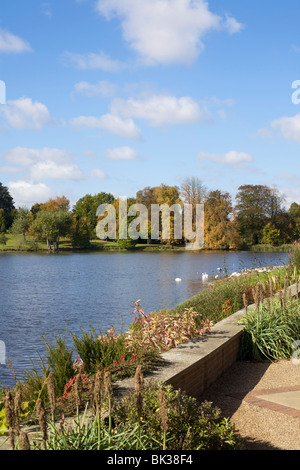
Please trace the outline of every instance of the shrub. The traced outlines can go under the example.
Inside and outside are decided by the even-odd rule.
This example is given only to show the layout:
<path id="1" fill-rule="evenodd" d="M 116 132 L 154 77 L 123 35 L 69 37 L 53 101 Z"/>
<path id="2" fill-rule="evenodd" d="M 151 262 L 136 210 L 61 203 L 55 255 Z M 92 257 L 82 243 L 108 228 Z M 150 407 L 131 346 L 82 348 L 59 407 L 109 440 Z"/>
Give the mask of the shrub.
<path id="1" fill-rule="evenodd" d="M 208 402 L 198 403 L 195 398 L 189 396 L 179 390 L 175 390 L 171 385 L 165 385 L 159 382 L 154 381 L 148 383 L 144 388 L 142 395 L 142 405 L 139 410 L 135 392 L 130 392 L 124 397 L 115 403 L 113 415 L 115 424 L 121 427 L 125 423 L 132 426 L 139 421 L 143 433 L 149 437 L 149 449 L 163 449 L 164 432 L 165 432 L 166 449 L 171 450 L 216 450 L 235 449 L 238 445 L 233 427 L 229 420 L 221 416 L 221 411 Z M 165 398 L 164 406 L 159 398 L 160 392 L 162 390 Z M 163 418 L 162 407 L 165 406 L 165 413 Z"/>
<path id="2" fill-rule="evenodd" d="M 261 303 L 259 307 L 247 312 L 246 316 L 240 321 L 243 326 L 243 331 L 240 355 L 241 360 L 252 359 L 260 361 L 270 361 L 286 359 L 290 359 L 293 353 L 293 343 L 300 338 L 300 303 L 298 299 L 294 299 L 286 298 L 283 293 L 280 298 L 272 299 L 268 299 Z"/>
<path id="3" fill-rule="evenodd" d="M 142 347 L 155 350 L 159 353 L 166 351 L 193 338 L 201 337 L 206 333 L 210 333 L 212 324 L 209 320 L 201 321 L 198 314 L 191 308 L 187 309 L 183 312 L 176 313 L 169 310 L 154 312 L 146 315 L 142 309 L 138 300 L 134 305 L 134 309 L 132 313 L 138 313 L 126 336 L 125 340 L 128 348 L 134 350 Z"/>

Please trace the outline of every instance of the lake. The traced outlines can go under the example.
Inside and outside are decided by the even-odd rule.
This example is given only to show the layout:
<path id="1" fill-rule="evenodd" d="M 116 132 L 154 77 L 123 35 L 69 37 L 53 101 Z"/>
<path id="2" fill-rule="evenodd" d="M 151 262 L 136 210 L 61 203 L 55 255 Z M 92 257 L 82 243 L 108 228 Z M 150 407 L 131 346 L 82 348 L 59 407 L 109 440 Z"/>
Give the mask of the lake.
<path id="1" fill-rule="evenodd" d="M 125 331 L 134 319 L 131 313 L 132 302 L 141 299 L 142 307 L 146 313 L 163 308 L 172 308 L 196 294 L 206 286 L 202 279 L 202 273 L 207 272 L 212 280 L 218 272 L 218 268 L 226 268 L 229 273 L 246 268 L 255 268 L 267 266 L 277 266 L 286 264 L 289 255 L 285 253 L 219 252 L 164 252 L 111 252 L 56 254 L 0 254 L 0 300 L 1 304 L 0 333 L 0 341 L 4 342 L 6 351 L 6 359 L 10 359 L 17 377 L 21 379 L 24 369 L 30 369 L 33 361 L 36 366 L 39 362 L 39 353 L 43 357 L 45 350 L 42 335 L 46 334 L 49 339 L 53 338 L 51 332 L 57 333 L 57 329 L 63 334 L 67 326 L 73 331 L 79 331 L 81 326 L 88 329 L 89 325 L 98 326 L 103 333 L 113 325 L 119 332 L 122 325 Z M 11 373 L 6 364 L 0 364 L 0 384 L 10 386 L 13 382 Z M 175 278 L 181 278 L 182 282 L 175 282 Z"/>

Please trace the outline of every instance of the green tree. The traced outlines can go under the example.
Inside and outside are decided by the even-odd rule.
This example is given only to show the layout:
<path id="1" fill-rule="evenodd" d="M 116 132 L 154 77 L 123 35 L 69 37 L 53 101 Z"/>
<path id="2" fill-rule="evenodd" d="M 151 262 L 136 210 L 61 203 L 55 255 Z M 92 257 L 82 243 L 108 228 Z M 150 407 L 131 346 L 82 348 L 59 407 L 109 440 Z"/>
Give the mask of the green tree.
<path id="1" fill-rule="evenodd" d="M 240 226 L 241 236 L 248 245 L 254 245 L 260 243 L 263 239 L 263 227 L 269 222 L 273 223 L 274 219 L 283 211 L 282 206 L 283 198 L 276 189 L 263 185 L 245 185 L 239 187 L 238 192 L 236 197 L 237 203 L 235 208 Z"/>
<path id="2" fill-rule="evenodd" d="M 115 200 L 114 196 L 109 193 L 102 192 L 93 196 L 88 194 L 81 198 L 77 201 L 73 210 L 74 215 L 80 218 L 85 218 L 93 235 L 97 224 L 97 214 L 96 216 L 97 208 L 102 204 L 112 204 Z"/>
<path id="3" fill-rule="evenodd" d="M 130 250 L 135 248 L 137 244 L 138 240 L 132 238 L 129 233 L 128 228 L 130 224 L 134 219 L 134 217 L 132 217 L 128 216 L 123 219 L 120 225 L 119 230 L 119 234 L 117 240 L 118 245 L 120 248 Z M 120 238 L 120 233 L 124 233 L 125 229 L 127 230 L 127 238 Z"/>
<path id="4" fill-rule="evenodd" d="M 293 221 L 295 226 L 294 231 L 294 240 L 298 240 L 300 237 L 300 205 L 295 202 L 293 203 L 292 203 L 289 209 L 289 214 Z"/>
<path id="5" fill-rule="evenodd" d="M 8 239 L 5 235 L 4 233 L 0 233 L 0 245 L 5 246 L 8 240 Z"/>
<path id="6" fill-rule="evenodd" d="M 72 224 L 70 233 L 72 246 L 77 249 L 90 247 L 91 232 L 90 227 L 85 217 L 80 218 L 73 214 L 72 219 Z"/>
<path id="7" fill-rule="evenodd" d="M 71 226 L 71 215 L 63 210 L 54 211 L 56 212 L 40 210 L 37 214 L 36 218 L 31 225 L 30 228 L 31 233 L 35 235 L 39 240 L 46 241 L 48 250 L 51 251 L 55 251 L 59 249 L 59 245 L 60 239 L 68 234 L 70 230 Z"/>
<path id="8" fill-rule="evenodd" d="M 3 230 L 5 224 L 5 230 L 9 228 L 12 224 L 13 220 L 13 212 L 15 208 L 13 199 L 9 192 L 8 188 L 2 185 L 1 181 L 0 184 L 0 211 L 2 208 L 4 215 L 4 224 L 2 219 L 1 223 L 1 227 L 0 228 Z"/>
<path id="9" fill-rule="evenodd" d="M 26 235 L 33 220 L 33 216 L 26 207 L 22 208 L 19 208 L 17 212 L 17 216 L 15 218 L 11 228 L 12 233 L 17 234 L 21 234 L 23 235 L 23 239 L 26 240 Z"/>
<path id="10" fill-rule="evenodd" d="M 15 208 L 13 199 L 11 196 L 7 187 L 3 186 L 1 182 L 0 183 L 0 209 L 4 209 L 5 213 L 9 213 Z"/>
<path id="11" fill-rule="evenodd" d="M 278 245 L 280 241 L 280 230 L 276 228 L 270 223 L 269 223 L 264 227 L 263 232 L 263 241 L 268 244 L 274 245 Z"/>
<path id="12" fill-rule="evenodd" d="M 6 222 L 5 213 L 4 209 L 0 209 L 0 233 L 5 233 L 6 231 Z"/>

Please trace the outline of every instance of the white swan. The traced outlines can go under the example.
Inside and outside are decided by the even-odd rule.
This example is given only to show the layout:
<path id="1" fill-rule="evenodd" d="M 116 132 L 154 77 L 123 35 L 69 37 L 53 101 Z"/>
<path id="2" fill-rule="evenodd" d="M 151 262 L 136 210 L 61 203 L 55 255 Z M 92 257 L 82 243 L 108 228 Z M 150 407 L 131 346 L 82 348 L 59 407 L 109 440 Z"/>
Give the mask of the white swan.
<path id="1" fill-rule="evenodd" d="M 206 273 L 202 273 L 202 280 L 204 281 L 208 279 L 208 274 L 205 272 Z"/>

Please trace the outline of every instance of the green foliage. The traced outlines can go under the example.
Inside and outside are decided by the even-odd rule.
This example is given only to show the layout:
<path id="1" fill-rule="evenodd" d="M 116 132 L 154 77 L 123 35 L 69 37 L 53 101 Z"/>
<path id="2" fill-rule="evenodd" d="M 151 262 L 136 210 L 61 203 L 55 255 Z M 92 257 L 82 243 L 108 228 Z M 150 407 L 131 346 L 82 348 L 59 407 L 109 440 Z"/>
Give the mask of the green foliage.
<path id="1" fill-rule="evenodd" d="M 0 209 L 3 209 L 7 215 L 9 213 L 15 208 L 14 206 L 14 202 L 12 197 L 11 196 L 7 187 L 3 186 L 1 182 L 0 183 Z"/>
<path id="2" fill-rule="evenodd" d="M 296 268 L 299 273 L 300 269 L 300 243 L 298 242 L 293 244 L 290 258 L 292 265 Z"/>
<path id="3" fill-rule="evenodd" d="M 11 233 L 16 234 L 22 234 L 25 241 L 25 236 L 33 220 L 33 216 L 29 211 L 27 208 L 19 208 L 18 211 L 11 228 Z"/>
<path id="4" fill-rule="evenodd" d="M 268 244 L 275 245 L 279 244 L 280 240 L 280 230 L 276 229 L 271 223 L 269 223 L 264 227 L 263 232 L 263 239 L 264 243 Z"/>
<path id="5" fill-rule="evenodd" d="M 91 230 L 86 218 L 84 217 L 80 218 L 75 216 L 73 216 L 72 221 L 71 235 L 71 239 L 72 247 L 75 248 L 80 249 L 90 247 Z"/>
<path id="6" fill-rule="evenodd" d="M 8 240 L 8 239 L 5 235 L 4 233 L 0 233 L 0 245 L 5 246 Z"/>
<path id="7" fill-rule="evenodd" d="M 134 221 L 134 217 L 127 217 L 122 220 L 120 226 L 119 231 L 119 235 L 117 239 L 117 243 L 120 248 L 123 249 L 130 250 L 135 248 L 138 242 L 138 240 L 131 237 L 129 231 L 129 226 L 133 219 Z M 120 237 L 120 233 L 122 234 L 121 239 Z M 126 239 L 125 237 L 126 234 Z"/>
<path id="8" fill-rule="evenodd" d="M 300 303 L 298 299 L 283 298 L 269 299 L 260 304 L 258 309 L 254 309 L 248 312 L 241 322 L 243 326 L 243 334 L 240 355 L 241 359 L 255 359 L 261 361 L 275 361 L 285 359 L 290 359 L 294 351 L 292 346 L 294 342 L 300 338 Z"/>
<path id="9" fill-rule="evenodd" d="M 88 194 L 81 198 L 77 201 L 73 211 L 74 215 L 80 219 L 84 218 L 87 222 L 90 231 L 94 232 L 97 222 L 97 214 L 96 216 L 97 208 L 102 204 L 112 204 L 115 200 L 113 195 L 109 193 L 102 192 L 93 196 Z"/>
<path id="10" fill-rule="evenodd" d="M 65 335 L 63 338 L 59 333 L 55 336 L 54 334 L 54 343 L 51 343 L 47 337 L 43 337 L 46 350 L 46 359 L 48 370 L 53 372 L 55 380 L 56 393 L 60 396 L 63 392 L 65 384 L 70 378 L 74 376 L 73 357 L 73 348 L 67 346 Z"/>
<path id="11" fill-rule="evenodd" d="M 259 244 L 262 240 L 263 236 L 262 232 L 264 227 L 268 222 L 273 223 L 276 217 L 282 213 L 282 197 L 277 190 L 264 185 L 244 185 L 239 187 L 237 195 L 236 194 L 237 203 L 235 208 L 240 228 L 240 232 L 242 237 L 248 245 Z"/>
<path id="12" fill-rule="evenodd" d="M 61 431 L 58 431 L 53 425 L 51 426 L 50 435 L 45 448 L 47 451 L 66 450 L 76 450 L 80 451 L 89 450 L 116 450 L 120 451 L 129 450 L 147 450 L 149 438 L 142 432 L 137 424 L 133 426 L 127 425 L 120 427 L 117 433 L 112 433 L 103 426 L 100 426 L 97 418 L 93 420 L 75 420 L 69 425 L 64 425 Z"/>
<path id="13" fill-rule="evenodd" d="M 156 382 L 150 382 L 144 387 L 143 394 L 142 410 L 138 410 L 135 392 L 130 392 L 123 398 L 115 403 L 113 414 L 115 425 L 128 424 L 132 425 L 140 421 L 141 430 L 149 437 L 149 450 L 162 449 L 163 433 L 161 415 L 161 404 L 159 400 L 159 389 L 163 390 L 166 398 L 167 425 L 166 438 L 166 446 L 168 450 L 225 450 L 237 448 L 237 442 L 232 425 L 227 419 L 223 418 L 219 409 L 206 402 L 199 404 L 195 398 L 190 397 L 179 390 L 175 390 L 172 386 Z"/>
<path id="14" fill-rule="evenodd" d="M 41 240 L 46 241 L 49 250 L 53 249 L 54 252 L 57 248 L 58 250 L 60 238 L 67 235 L 70 229 L 71 225 L 71 217 L 69 213 L 64 210 L 57 210 L 53 212 L 51 211 L 40 210 L 38 211 L 35 219 L 32 223 L 30 227 L 30 232 Z"/>
<path id="15" fill-rule="evenodd" d="M 95 328 L 91 327 L 88 332 L 83 328 L 81 328 L 81 335 L 70 332 L 77 352 L 84 365 L 84 369 L 86 373 L 95 373 L 98 367 L 103 368 L 113 365 L 113 361 L 120 362 L 123 356 L 126 360 L 129 354 L 126 348 L 125 339 L 123 334 L 117 335 L 113 329 L 109 331 L 106 335 L 102 335 L 101 331 L 97 332 Z"/>

